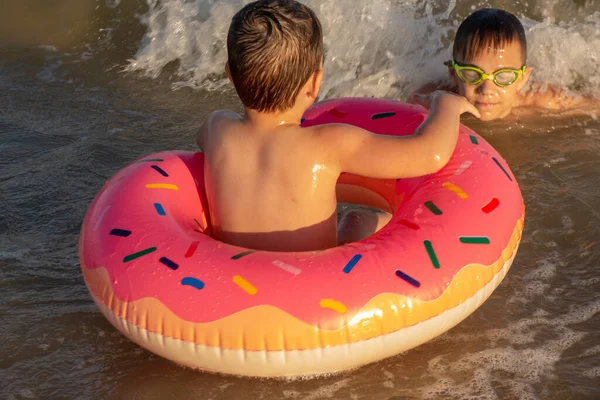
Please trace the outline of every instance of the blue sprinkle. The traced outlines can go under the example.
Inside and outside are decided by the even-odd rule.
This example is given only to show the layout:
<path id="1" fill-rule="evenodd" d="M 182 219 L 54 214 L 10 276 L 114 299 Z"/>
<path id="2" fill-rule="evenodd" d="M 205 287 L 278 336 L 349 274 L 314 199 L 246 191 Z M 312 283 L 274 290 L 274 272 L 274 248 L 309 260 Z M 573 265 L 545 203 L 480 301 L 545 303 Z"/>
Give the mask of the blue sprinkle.
<path id="1" fill-rule="evenodd" d="M 120 229 L 114 228 L 116 229 L 111 230 L 110 235 L 116 236 L 127 237 L 132 233 L 131 231 L 127 230 Z"/>
<path id="2" fill-rule="evenodd" d="M 169 176 L 163 169 L 156 165 L 152 165 L 151 168 L 152 168 L 161 174 L 162 176 L 167 177 Z"/>
<path id="3" fill-rule="evenodd" d="M 164 209 L 160 203 L 154 203 L 155 208 L 158 214 L 162 216 L 164 216 L 166 215 L 166 211 L 165 213 Z"/>
<path id="4" fill-rule="evenodd" d="M 344 268 L 343 271 L 345 273 L 349 273 L 354 267 L 362 257 L 362 255 L 361 254 L 357 254 L 353 256 Z"/>
<path id="5" fill-rule="evenodd" d="M 181 283 L 182 285 L 191 286 L 199 290 L 203 289 L 205 285 L 204 282 L 192 277 L 186 277 L 182 279 Z"/>
<path id="6" fill-rule="evenodd" d="M 300 122 L 303 123 L 305 122 L 305 118 L 301 118 Z"/>
<path id="7" fill-rule="evenodd" d="M 177 270 L 179 267 L 179 265 L 169 259 L 165 257 L 162 257 L 158 260 L 166 266 L 173 270 Z"/>
<path id="8" fill-rule="evenodd" d="M 497 165 L 503 172 L 508 178 L 511 182 L 512 180 L 512 179 L 508 173 L 500 163 L 495 157 L 492 157 L 493 160 Z"/>
<path id="9" fill-rule="evenodd" d="M 400 278 L 404 280 L 413 286 L 418 288 L 419 286 L 420 288 L 420 282 L 401 271 L 400 270 L 396 270 L 396 275 Z"/>

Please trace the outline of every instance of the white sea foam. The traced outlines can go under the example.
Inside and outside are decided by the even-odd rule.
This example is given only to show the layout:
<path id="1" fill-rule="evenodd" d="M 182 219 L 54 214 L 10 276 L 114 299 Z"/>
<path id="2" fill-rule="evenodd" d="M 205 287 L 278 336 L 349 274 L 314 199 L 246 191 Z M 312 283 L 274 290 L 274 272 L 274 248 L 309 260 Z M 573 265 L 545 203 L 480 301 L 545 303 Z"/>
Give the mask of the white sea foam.
<path id="1" fill-rule="evenodd" d="M 359 3 L 353 0 L 308 0 L 304 2 L 315 10 L 323 25 L 326 49 L 325 76 L 322 97 L 347 96 L 403 97 L 425 82 L 445 77 L 446 73 L 442 62 L 450 57 L 451 41 L 459 22 L 473 10 L 452 0 L 446 4 L 432 0 L 375 0 Z M 217 2 L 206 0 L 147 0 L 150 9 L 141 19 L 148 29 L 137 53 L 127 69 L 141 71 L 153 77 L 157 77 L 166 65 L 177 61 L 180 80 L 175 86 L 187 86 L 219 89 L 227 85 L 222 69 L 226 60 L 226 36 L 231 17 L 247 0 L 225 0 Z M 533 16 L 527 4 L 518 5 L 523 11 L 520 15 L 525 27 L 529 45 L 528 64 L 535 67 L 532 82 L 543 89 L 547 83 L 572 89 L 578 93 L 600 95 L 600 16 L 600 12 L 595 12 L 593 3 L 585 8 L 567 7 L 555 0 L 539 0 L 533 9 L 544 11 Z M 481 7 L 490 6 L 496 3 L 483 1 Z"/>

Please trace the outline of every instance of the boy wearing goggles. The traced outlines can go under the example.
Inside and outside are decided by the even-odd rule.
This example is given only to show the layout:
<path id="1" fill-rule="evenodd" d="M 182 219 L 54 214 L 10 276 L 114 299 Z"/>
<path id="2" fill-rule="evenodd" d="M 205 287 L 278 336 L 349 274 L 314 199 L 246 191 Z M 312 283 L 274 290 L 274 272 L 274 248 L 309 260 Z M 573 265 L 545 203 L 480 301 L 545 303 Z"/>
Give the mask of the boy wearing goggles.
<path id="1" fill-rule="evenodd" d="M 441 89 L 453 91 L 465 97 L 477 108 L 481 115 L 481 120 L 487 121 L 506 117 L 512 112 L 514 107 L 539 108 L 561 110 L 594 103 L 590 99 L 567 97 L 559 89 L 551 87 L 544 93 L 538 92 L 525 95 L 519 93 L 526 83 L 531 73 L 531 67 L 526 65 L 527 45 L 524 28 L 518 19 L 510 13 L 503 10 L 487 8 L 476 11 L 464 20 L 457 31 L 453 48 L 453 60 L 445 62 L 449 72 L 451 86 L 441 87 L 437 84 L 425 85 L 410 97 L 414 102 L 427 106 L 424 95 L 434 89 Z"/>

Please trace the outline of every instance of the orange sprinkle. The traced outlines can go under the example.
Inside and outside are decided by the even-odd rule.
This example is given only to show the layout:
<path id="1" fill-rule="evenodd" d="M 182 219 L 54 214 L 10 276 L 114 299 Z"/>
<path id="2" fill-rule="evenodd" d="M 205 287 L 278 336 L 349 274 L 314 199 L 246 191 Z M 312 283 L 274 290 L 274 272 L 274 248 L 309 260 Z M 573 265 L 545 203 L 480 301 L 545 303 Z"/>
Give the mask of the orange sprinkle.
<path id="1" fill-rule="evenodd" d="M 179 189 L 178 186 L 177 186 L 173 184 L 160 184 L 154 183 L 152 184 L 146 184 L 145 187 L 151 189 L 164 189 L 177 190 Z"/>

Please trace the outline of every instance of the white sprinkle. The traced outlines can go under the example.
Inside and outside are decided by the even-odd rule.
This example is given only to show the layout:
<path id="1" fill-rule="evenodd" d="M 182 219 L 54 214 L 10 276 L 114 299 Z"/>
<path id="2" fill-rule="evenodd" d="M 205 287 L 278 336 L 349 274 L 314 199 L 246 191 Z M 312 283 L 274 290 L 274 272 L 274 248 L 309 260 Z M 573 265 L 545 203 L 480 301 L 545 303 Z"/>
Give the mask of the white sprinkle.
<path id="1" fill-rule="evenodd" d="M 272 262 L 272 264 L 286 271 L 296 275 L 300 274 L 302 272 L 301 269 L 295 267 L 278 260 L 276 260 Z"/>
<path id="2" fill-rule="evenodd" d="M 472 163 L 470 160 L 466 160 L 454 173 L 454 175 L 460 175 L 473 164 Z"/>

